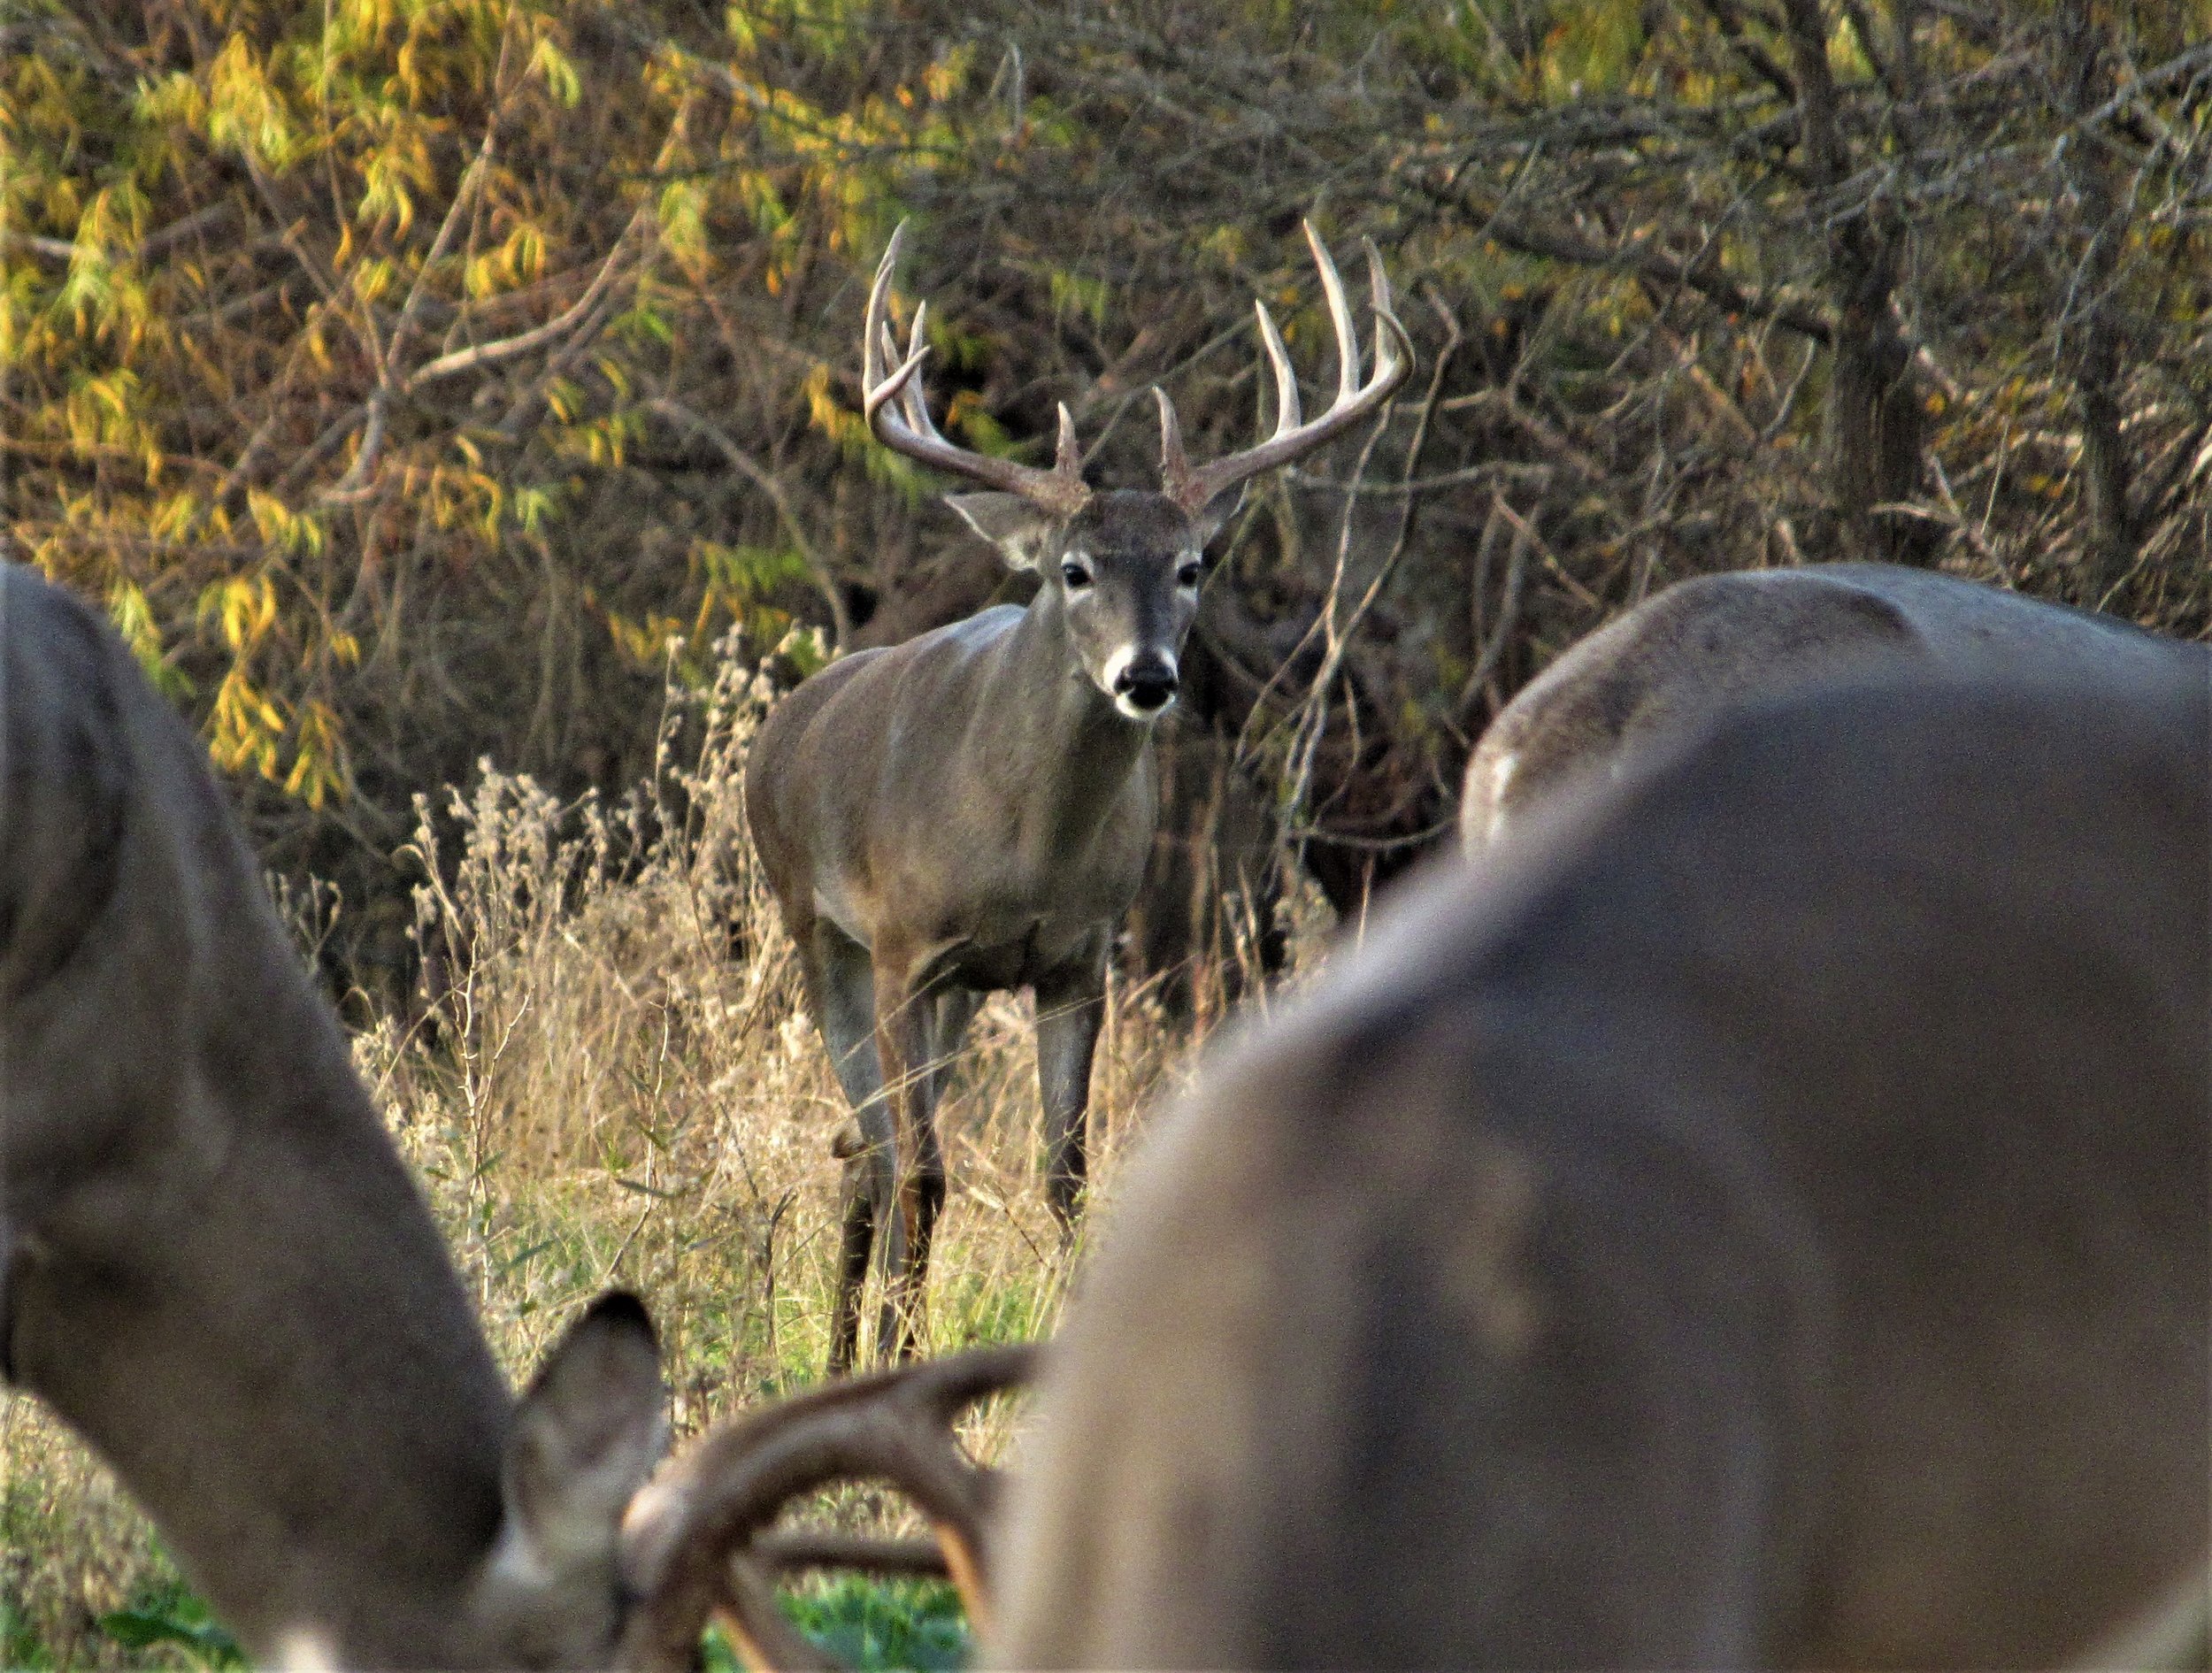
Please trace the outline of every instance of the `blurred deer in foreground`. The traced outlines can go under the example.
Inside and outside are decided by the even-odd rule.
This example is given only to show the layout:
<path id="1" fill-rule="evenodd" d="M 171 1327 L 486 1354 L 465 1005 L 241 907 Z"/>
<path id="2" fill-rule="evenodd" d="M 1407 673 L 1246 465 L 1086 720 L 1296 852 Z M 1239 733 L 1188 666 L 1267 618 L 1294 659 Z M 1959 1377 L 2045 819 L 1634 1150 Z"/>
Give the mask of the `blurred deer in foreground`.
<path id="1" fill-rule="evenodd" d="M 1708 721 L 1728 707 L 1862 670 L 1913 666 L 1952 675 L 2024 673 L 2088 679 L 2146 668 L 2212 669 L 2212 649 L 2148 633 L 2121 621 L 1924 570 L 1878 564 L 1839 564 L 1798 569 L 1740 572 L 1692 578 L 1668 587 L 1570 648 L 1502 710 L 1479 742 L 1466 773 L 1460 830 L 1469 852 L 1480 852 L 1552 796 L 1586 779 L 1622 773 L 1636 754 Z"/>
<path id="2" fill-rule="evenodd" d="M 44 1401 L 98 1451 L 156 1521 L 188 1577 L 259 1661 L 291 1656 L 350 1667 L 603 1666 L 615 1644 L 619 1516 L 662 1447 L 662 1400 L 651 1326 L 631 1298 L 604 1298 L 555 1352 L 519 1406 L 496 1369 L 437 1232 L 355 1075 L 345 1039 L 267 902 L 256 865 L 194 740 L 104 620 L 25 568 L 0 566 L 0 1373 Z"/>
<path id="3" fill-rule="evenodd" d="M 1255 475 L 1300 457 L 1379 410 L 1410 370 L 1410 346 L 1394 315 L 1379 258 L 1369 249 L 1378 366 L 1364 385 L 1352 314 L 1333 262 L 1308 227 L 1336 335 L 1340 376 L 1335 402 L 1320 418 L 1304 420 L 1286 349 L 1263 304 L 1256 311 L 1277 387 L 1278 428 L 1267 442 L 1201 467 L 1187 458 L 1173 407 L 1160 391 L 1161 489 L 1094 492 L 1082 480 L 1072 419 L 1062 407 L 1056 464 L 1048 470 L 967 452 L 945 440 L 931 422 L 920 381 L 925 311 L 918 308 L 903 359 L 885 318 L 899 236 L 886 252 L 869 300 L 863 337 L 864 410 L 877 438 L 896 452 L 993 491 L 949 497 L 952 508 L 1041 585 L 1027 609 L 1002 606 L 896 646 L 849 655 L 805 682 L 771 713 L 751 750 L 745 783 L 748 814 L 764 868 L 801 960 L 808 1002 L 858 1124 L 838 1145 L 848 1160 L 830 1368 L 848 1369 L 856 1352 L 860 1289 L 879 1240 L 887 1277 L 877 1351 L 910 1351 L 946 1175 L 933 1117 L 946 1069 L 983 994 L 1028 986 L 1034 992 L 1048 1201 L 1064 1230 L 1071 1225 L 1086 1177 L 1084 1126 L 1111 936 L 1140 884 L 1156 817 L 1150 725 L 1176 699 L 1179 656 L 1197 607 L 1203 550 Z"/>
<path id="4" fill-rule="evenodd" d="M 782 1622 L 761 1573 L 801 1565 L 950 1569 L 977 1598 L 990 1477 L 966 1465 L 948 1432 L 956 1409 L 1027 1376 L 1030 1350 L 996 1348 L 801 1399 L 727 1423 L 686 1451 L 634 1502 L 664 1443 L 663 1395 L 651 1325 L 634 1297 L 606 1295 L 572 1329 L 518 1404 L 500 1378 L 438 1234 L 357 1078 L 341 1031 L 275 917 L 201 748 L 96 614 L 19 566 L 0 564 L 0 1375 L 44 1401 L 104 1457 L 157 1523 L 187 1574 L 257 1662 L 354 1668 L 689 1667 L 709 1606 L 729 1608 L 754 1659 L 811 1666 L 811 1651 Z M 764 1531 L 792 1493 L 848 1476 L 887 1477 L 908 1487 L 939 1529 L 950 1563 L 901 1544 Z"/>
<path id="5" fill-rule="evenodd" d="M 1044 1382 L 1038 1435 L 1004 1526 L 1004 1666 L 2138 1667 L 2202 1644 L 2212 1488 L 2207 1429 L 2212 1217 L 2212 685 L 2202 668 L 2116 666 L 2102 679 L 1835 687 L 1745 710 L 1613 790 L 1561 808 L 1480 871 L 1434 877 L 1317 987 L 1220 1058 L 1149 1136 Z"/>

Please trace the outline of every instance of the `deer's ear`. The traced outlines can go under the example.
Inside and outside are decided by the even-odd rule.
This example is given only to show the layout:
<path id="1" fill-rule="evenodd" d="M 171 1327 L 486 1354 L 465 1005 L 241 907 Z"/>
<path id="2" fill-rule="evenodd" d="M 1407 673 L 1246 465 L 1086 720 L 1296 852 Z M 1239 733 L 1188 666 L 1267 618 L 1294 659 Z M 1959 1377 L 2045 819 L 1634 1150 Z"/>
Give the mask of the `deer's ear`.
<path id="1" fill-rule="evenodd" d="M 1192 521 L 1201 550 L 1210 542 L 1243 504 L 1249 483 L 1241 482 L 1215 496 Z"/>
<path id="2" fill-rule="evenodd" d="M 612 1555 L 625 1508 L 657 1463 L 666 1444 L 666 1421 L 655 1333 L 644 1308 L 634 1295 L 614 1291 L 598 1299 L 550 1354 L 517 1408 L 506 1450 L 503 1477 L 509 1538 L 522 1544 L 546 1572 Z"/>
<path id="3" fill-rule="evenodd" d="M 1060 523 L 1055 515 L 1018 495 L 988 492 L 944 496 L 946 503 L 984 538 L 998 548 L 1009 564 L 1017 569 L 1036 569 Z"/>

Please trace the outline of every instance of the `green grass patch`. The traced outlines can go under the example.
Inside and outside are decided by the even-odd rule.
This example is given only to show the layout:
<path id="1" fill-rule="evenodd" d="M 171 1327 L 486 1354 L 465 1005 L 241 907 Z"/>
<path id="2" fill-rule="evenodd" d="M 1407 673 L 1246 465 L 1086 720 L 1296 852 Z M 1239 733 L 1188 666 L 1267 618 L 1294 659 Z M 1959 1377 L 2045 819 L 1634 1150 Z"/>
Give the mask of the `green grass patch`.
<path id="1" fill-rule="evenodd" d="M 969 1664 L 972 1645 L 957 1592 L 943 1581 L 901 1580 L 879 1583 L 847 1575 L 779 1593 L 786 1615 L 810 1638 L 859 1670 L 913 1669 L 918 1673 L 950 1673 Z M 234 1638 L 211 1618 L 206 1605 L 179 1578 L 165 1577 L 144 1584 L 124 1608 L 97 1617 L 97 1631 L 134 1664 L 178 1666 L 209 1670 L 246 1668 L 248 1661 Z M 0 1597 L 0 1667 L 43 1670 L 55 1666 L 50 1648 L 10 1600 Z M 740 1665 L 718 1628 L 708 1633 L 703 1661 L 709 1673 L 737 1673 Z"/>
<path id="2" fill-rule="evenodd" d="M 967 1666 L 972 1645 L 958 1594 L 948 1582 L 933 1580 L 869 1581 L 856 1576 L 841 1576 L 779 1593 L 786 1615 L 816 1643 L 843 1661 L 860 1669 L 916 1669 L 919 1673 L 944 1673 Z"/>
<path id="3" fill-rule="evenodd" d="M 179 1579 L 171 1579 L 145 1585 L 125 1608 L 100 1616 L 96 1623 L 103 1635 L 127 1650 L 142 1653 L 158 1646 L 175 1646 L 189 1666 L 197 1669 L 237 1669 L 249 1665 L 236 1640 L 211 1618 L 206 1605 Z"/>
<path id="4" fill-rule="evenodd" d="M 0 1666 L 11 1669 L 31 1669 L 42 1673 L 54 1664 L 43 1635 L 11 1597 L 0 1594 Z"/>

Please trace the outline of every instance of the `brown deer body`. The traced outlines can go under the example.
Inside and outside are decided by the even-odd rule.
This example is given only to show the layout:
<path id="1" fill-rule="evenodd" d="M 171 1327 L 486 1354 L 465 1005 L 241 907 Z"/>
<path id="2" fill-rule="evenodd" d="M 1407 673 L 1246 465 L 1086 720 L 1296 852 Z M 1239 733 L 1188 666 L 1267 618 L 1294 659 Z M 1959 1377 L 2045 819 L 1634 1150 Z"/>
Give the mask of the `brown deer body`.
<path id="1" fill-rule="evenodd" d="M 1622 772 L 1637 752 L 1694 728 L 1734 704 L 1866 669 L 1909 665 L 1953 673 L 2023 673 L 2089 679 L 2153 666 L 2212 667 L 2206 647 L 2162 639 L 2110 618 L 1927 571 L 1884 564 L 1838 564 L 1809 568 L 1740 572 L 1694 578 L 1668 587 L 1572 647 L 1506 705 L 1479 742 L 1466 774 L 1460 828 L 1470 852 L 1482 850 L 1549 797 L 1585 779 Z"/>
<path id="2" fill-rule="evenodd" d="M 902 363 L 884 317 L 896 238 L 880 266 L 863 331 L 866 407 L 879 440 L 923 463 L 983 482 L 996 491 L 951 498 L 956 510 L 1042 584 L 1026 610 L 1003 606 L 895 646 L 847 656 L 806 682 L 768 717 L 747 764 L 746 808 L 764 871 L 802 961 L 808 1001 L 858 1123 L 840 1146 L 848 1161 L 831 1369 L 849 1369 L 857 1349 L 859 1296 L 872 1248 L 883 1249 L 887 1278 L 878 1351 L 910 1350 L 934 1224 L 947 1186 L 933 1114 L 945 1069 L 982 994 L 1026 986 L 1034 990 L 1049 1202 L 1064 1227 L 1072 1223 L 1086 1175 L 1084 1126 L 1111 936 L 1141 880 L 1157 812 L 1149 725 L 1175 699 L 1178 658 L 1196 610 L 1203 550 L 1254 474 L 1301 456 L 1379 408 L 1409 369 L 1409 356 L 1371 248 L 1379 364 L 1364 387 L 1349 309 L 1326 252 L 1312 240 L 1338 335 L 1340 388 L 1328 413 L 1303 422 L 1286 354 L 1263 307 L 1258 316 L 1279 387 L 1279 428 L 1267 443 L 1201 468 L 1190 464 L 1163 395 L 1163 488 L 1093 493 L 1080 478 L 1071 420 L 1063 407 L 1057 464 L 1048 471 L 963 452 L 933 429 L 916 375 L 924 354 L 919 311 Z"/>
<path id="3" fill-rule="evenodd" d="M 158 1524 L 191 1578 L 257 1660 L 298 1657 L 351 1667 L 603 1666 L 618 1631 L 618 1517 L 662 1444 L 661 1396 L 651 1329 L 634 1301 L 606 1300 L 571 1334 L 518 1408 L 495 1366 L 438 1234 L 355 1075 L 342 1034 L 267 902 L 256 866 L 193 739 L 97 616 L 19 565 L 0 564 L 0 1372 L 46 1402 L 101 1453 Z"/>
<path id="4" fill-rule="evenodd" d="M 1046 1377 L 1039 1435 L 1004 1530 L 1005 1666 L 2041 1667 L 2143 1653 L 2129 1630 L 2173 1609 L 2200 1634 L 2212 1545 L 2208 1362 L 2212 1330 L 2212 680 L 2168 664 L 2083 683 L 1918 681 L 1825 690 L 1749 708 L 1616 787 L 1564 808 L 1479 873 L 1435 877 L 1337 971 L 1223 1057 L 1150 1138 Z"/>

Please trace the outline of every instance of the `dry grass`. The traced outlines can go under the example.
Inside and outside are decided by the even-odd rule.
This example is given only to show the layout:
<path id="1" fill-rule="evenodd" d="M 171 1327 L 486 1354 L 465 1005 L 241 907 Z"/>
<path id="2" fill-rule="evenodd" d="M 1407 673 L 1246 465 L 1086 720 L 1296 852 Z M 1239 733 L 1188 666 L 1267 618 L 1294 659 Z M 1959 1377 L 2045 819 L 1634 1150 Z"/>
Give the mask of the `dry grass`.
<path id="1" fill-rule="evenodd" d="M 827 1140 L 846 1111 L 818 1036 L 799 1009 L 795 965 L 742 836 L 737 783 L 765 693 L 733 672 L 712 692 L 671 698 L 657 777 L 623 806 L 557 806 L 531 782 L 486 770 L 471 791 L 419 809 L 418 926 L 432 970 L 456 972 L 436 1003 L 413 1020 L 379 1016 L 357 1036 L 357 1058 L 403 1152 L 417 1170 L 503 1366 L 518 1381 L 587 1300 L 611 1285 L 638 1290 L 659 1322 L 679 1431 L 818 1377 L 827 1347 L 839 1170 Z M 999 995 L 979 1016 L 941 1119 L 952 1184 L 929 1278 L 928 1345 L 934 1350 L 1042 1335 L 1053 1326 L 1076 1252 L 1063 1252 L 1041 1191 L 1034 1063 L 1026 1003 Z M 95 1618 L 169 1582 L 156 1541 L 102 1469 L 27 1400 L 0 1405 L 7 1585 L 20 1622 L 0 1657 L 107 1667 L 132 1659 L 93 1627 Z M 1111 1197 L 1118 1163 L 1151 1097 L 1184 1074 L 1193 1046 L 1164 1024 L 1147 994 L 1116 989 L 1094 1081 L 1094 1209 Z M 332 902 L 314 894 L 285 902 L 304 939 L 327 933 Z M 972 1442 L 987 1454 L 1002 1449 L 1011 1417 L 987 1412 Z M 882 1506 L 859 1494 L 836 1508 L 849 1520 L 879 1517 Z"/>

